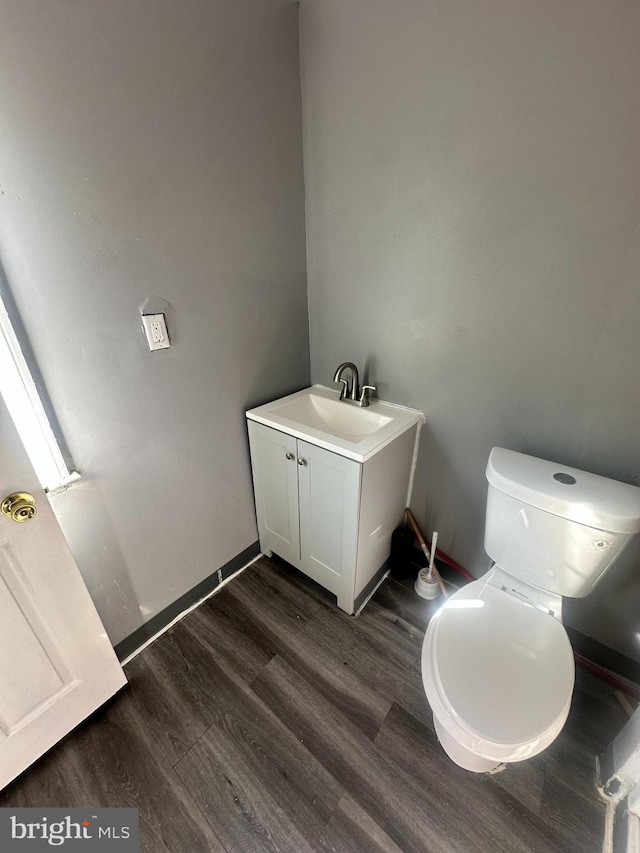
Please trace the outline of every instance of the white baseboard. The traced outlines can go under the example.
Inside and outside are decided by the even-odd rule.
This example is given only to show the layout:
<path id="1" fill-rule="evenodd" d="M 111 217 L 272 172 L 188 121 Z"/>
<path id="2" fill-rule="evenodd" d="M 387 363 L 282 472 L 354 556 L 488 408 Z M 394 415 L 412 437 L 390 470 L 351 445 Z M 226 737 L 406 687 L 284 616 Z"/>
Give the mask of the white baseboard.
<path id="1" fill-rule="evenodd" d="M 139 654 L 167 631 L 191 612 L 200 606 L 207 600 L 217 593 L 232 580 L 247 569 L 251 565 L 257 561 L 262 555 L 260 552 L 258 555 L 227 578 L 220 582 L 214 589 L 201 599 L 190 606 L 180 613 L 171 621 L 145 642 L 120 663 L 124 667 Z"/>

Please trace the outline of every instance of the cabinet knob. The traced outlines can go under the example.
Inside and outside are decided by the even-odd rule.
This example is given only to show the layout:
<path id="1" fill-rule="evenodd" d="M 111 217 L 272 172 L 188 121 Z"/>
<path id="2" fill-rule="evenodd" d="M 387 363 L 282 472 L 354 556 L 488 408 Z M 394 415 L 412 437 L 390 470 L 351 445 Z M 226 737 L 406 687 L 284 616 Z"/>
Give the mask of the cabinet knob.
<path id="1" fill-rule="evenodd" d="M 294 458 L 294 454 L 287 452 L 286 454 L 286 458 L 287 460 L 291 460 Z"/>
<path id="2" fill-rule="evenodd" d="M 298 465 L 303 466 L 307 464 L 306 460 L 302 458 L 298 458 L 297 463 L 298 461 Z"/>

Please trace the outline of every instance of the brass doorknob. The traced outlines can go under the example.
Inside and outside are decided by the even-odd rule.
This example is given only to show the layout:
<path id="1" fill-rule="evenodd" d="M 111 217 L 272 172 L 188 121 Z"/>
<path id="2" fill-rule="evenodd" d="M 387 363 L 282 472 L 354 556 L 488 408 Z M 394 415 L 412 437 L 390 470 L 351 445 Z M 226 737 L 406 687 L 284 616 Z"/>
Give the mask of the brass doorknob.
<path id="1" fill-rule="evenodd" d="M 35 499 L 30 493 L 14 493 L 9 495 L 3 500 L 0 508 L 4 515 L 19 523 L 22 523 L 30 520 L 38 513 L 35 504 Z"/>

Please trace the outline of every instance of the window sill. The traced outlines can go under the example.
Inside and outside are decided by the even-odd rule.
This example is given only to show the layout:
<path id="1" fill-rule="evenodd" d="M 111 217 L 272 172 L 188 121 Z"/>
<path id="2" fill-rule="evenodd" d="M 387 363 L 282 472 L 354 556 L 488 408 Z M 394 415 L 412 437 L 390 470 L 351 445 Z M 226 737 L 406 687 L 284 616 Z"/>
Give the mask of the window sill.
<path id="1" fill-rule="evenodd" d="M 81 480 L 81 476 L 77 471 L 73 471 L 66 477 L 53 487 L 45 489 L 48 496 L 55 495 L 65 491 L 74 484 Z"/>

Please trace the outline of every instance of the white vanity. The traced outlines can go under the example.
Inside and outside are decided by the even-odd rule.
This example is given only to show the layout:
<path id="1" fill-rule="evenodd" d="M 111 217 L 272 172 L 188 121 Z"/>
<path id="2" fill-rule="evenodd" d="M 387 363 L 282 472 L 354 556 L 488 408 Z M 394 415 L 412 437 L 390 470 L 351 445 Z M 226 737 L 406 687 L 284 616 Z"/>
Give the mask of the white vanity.
<path id="1" fill-rule="evenodd" d="M 337 596 L 338 607 L 351 614 L 357 610 L 376 586 L 386 570 L 393 530 L 400 524 L 410 496 L 420 428 L 425 419 L 419 411 L 372 399 L 365 409 L 348 400 L 340 400 L 338 391 L 316 385 L 247 412 L 260 548 L 269 557 L 274 552 Z"/>

